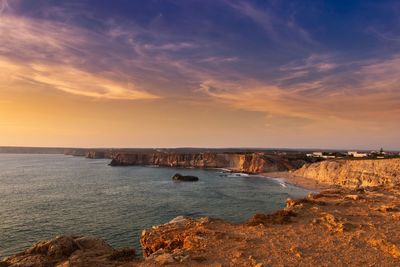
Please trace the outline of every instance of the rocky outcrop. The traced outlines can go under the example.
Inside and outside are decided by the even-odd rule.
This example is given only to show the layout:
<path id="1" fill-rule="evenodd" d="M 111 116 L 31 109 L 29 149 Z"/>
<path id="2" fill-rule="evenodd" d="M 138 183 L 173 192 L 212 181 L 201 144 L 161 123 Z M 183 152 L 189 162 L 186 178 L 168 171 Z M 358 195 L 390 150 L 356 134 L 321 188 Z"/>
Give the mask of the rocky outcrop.
<path id="1" fill-rule="evenodd" d="M 141 237 L 143 252 L 148 266 L 167 264 L 173 266 L 299 266 L 400 266 L 400 210 L 396 209 L 400 206 L 400 187 L 386 188 L 377 187 L 364 190 L 332 189 L 313 194 L 303 199 L 288 201 L 286 208 L 271 214 L 257 214 L 244 224 L 232 224 L 221 220 L 204 217 L 198 219 L 179 217 L 166 224 L 152 227 L 143 231 Z"/>
<path id="2" fill-rule="evenodd" d="M 111 156 L 110 152 L 102 151 L 87 151 L 85 154 L 85 156 L 86 158 L 97 159 L 111 158 Z"/>
<path id="3" fill-rule="evenodd" d="M 309 164 L 304 165 L 303 167 L 293 172 L 294 175 L 304 177 L 318 181 L 318 182 L 333 185 L 338 185 L 346 187 L 375 186 L 383 185 L 392 186 L 400 182 L 400 159 L 379 159 L 373 160 L 367 159 L 369 160 L 332 160 Z"/>
<path id="4" fill-rule="evenodd" d="M 79 267 L 88 266 L 123 266 L 126 262 L 133 261 L 135 257 L 135 249 L 114 249 L 104 241 L 95 237 L 85 236 L 59 236 L 52 240 L 44 240 L 34 244 L 29 248 L 22 252 L 7 258 L 3 261 L 0 261 L 0 266 L 20 267 L 25 266 L 37 267 L 52 266 L 64 266 L 62 267 L 73 266 Z"/>
<path id="5" fill-rule="evenodd" d="M 154 165 L 170 167 L 184 167 L 207 168 L 227 168 L 238 172 L 255 173 L 278 171 L 284 171 L 297 168 L 305 164 L 307 159 L 302 159 L 296 158 L 292 159 L 279 156 L 269 155 L 262 153 L 210 153 L 212 152 L 184 154 L 186 153 L 160 153 L 119 153 L 114 156 L 110 164 L 112 166 L 146 165 Z"/>
<path id="6" fill-rule="evenodd" d="M 176 173 L 172 178 L 172 180 L 177 181 L 189 181 L 193 182 L 194 181 L 198 181 L 199 179 L 198 177 L 194 176 L 186 175 L 182 175 L 178 173 Z"/>

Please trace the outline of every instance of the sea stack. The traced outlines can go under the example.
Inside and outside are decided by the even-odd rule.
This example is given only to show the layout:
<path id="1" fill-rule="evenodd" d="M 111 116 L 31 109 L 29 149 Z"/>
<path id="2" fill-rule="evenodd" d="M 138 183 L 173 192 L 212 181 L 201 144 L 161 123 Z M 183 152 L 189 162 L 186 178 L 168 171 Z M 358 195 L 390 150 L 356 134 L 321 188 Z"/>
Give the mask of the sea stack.
<path id="1" fill-rule="evenodd" d="M 172 180 L 177 181 L 189 181 L 193 182 L 194 181 L 198 181 L 199 179 L 199 178 L 195 176 L 185 175 L 181 175 L 180 173 L 176 173 L 172 178 Z"/>

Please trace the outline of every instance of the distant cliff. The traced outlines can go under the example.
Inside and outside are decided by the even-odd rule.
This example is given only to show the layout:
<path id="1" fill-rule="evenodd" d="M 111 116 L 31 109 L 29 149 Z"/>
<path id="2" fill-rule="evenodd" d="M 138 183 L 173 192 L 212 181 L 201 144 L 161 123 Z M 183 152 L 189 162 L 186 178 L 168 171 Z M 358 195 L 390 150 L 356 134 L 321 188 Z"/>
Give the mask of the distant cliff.
<path id="1" fill-rule="evenodd" d="M 286 158 L 281 156 L 267 155 L 264 153 L 208 153 L 168 153 L 161 152 L 157 153 L 119 153 L 114 156 L 110 164 L 112 166 L 145 165 L 153 165 L 173 167 L 215 168 L 227 168 L 239 172 L 256 173 L 280 171 L 284 171 L 298 168 L 307 163 L 307 159 L 291 158 Z"/>
<path id="2" fill-rule="evenodd" d="M 304 165 L 303 167 L 293 172 L 294 175 L 309 178 L 325 184 L 333 184 L 348 187 L 371 186 L 384 185 L 391 186 L 400 182 L 400 159 L 383 159 L 379 160 L 332 160 L 309 164 Z"/>

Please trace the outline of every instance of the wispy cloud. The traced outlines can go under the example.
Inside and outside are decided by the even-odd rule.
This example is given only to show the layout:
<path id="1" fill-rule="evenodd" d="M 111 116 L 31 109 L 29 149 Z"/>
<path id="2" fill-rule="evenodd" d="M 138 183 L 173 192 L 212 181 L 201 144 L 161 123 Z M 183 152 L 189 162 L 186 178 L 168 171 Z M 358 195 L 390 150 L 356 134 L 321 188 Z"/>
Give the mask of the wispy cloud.
<path id="1" fill-rule="evenodd" d="M 369 26 L 368 28 L 367 26 L 366 32 L 371 34 L 380 40 L 387 41 L 389 41 L 400 42 L 400 33 L 396 33 L 398 34 L 389 31 L 385 31 L 379 30 L 375 27 L 373 26 Z"/>
<path id="2" fill-rule="evenodd" d="M 96 49 L 96 42 L 103 39 L 94 33 L 76 27 L 61 23 L 2 14 L 0 18 L 0 28 L 2 44 L 0 51 L 1 57 L 0 65 L 3 75 L 8 74 L 3 79 L 11 80 L 36 82 L 51 88 L 69 93 L 88 97 L 110 99 L 152 99 L 160 97 L 152 93 L 146 92 L 144 88 L 139 88 L 132 79 L 121 81 L 115 74 L 115 69 L 111 66 L 106 66 L 98 60 L 93 61 L 101 63 L 97 67 L 87 60 L 94 59 L 99 56 L 97 51 L 91 51 L 92 48 Z M 6 82 L 2 80 L 3 86 Z"/>
<path id="3" fill-rule="evenodd" d="M 208 57 L 200 60 L 200 62 L 213 63 L 217 64 L 221 63 L 232 62 L 236 62 L 240 60 L 238 57 L 226 57 L 215 56 L 211 57 Z"/>
<path id="4" fill-rule="evenodd" d="M 12 62 L 6 59 L 0 57 L 0 68 L 2 73 L 0 76 L 2 83 L 0 89 L 9 89 L 17 85 L 25 85 L 27 89 L 36 87 L 57 90 L 76 95 L 101 99 L 119 99 L 126 100 L 149 99 L 155 99 L 159 97 L 144 91 L 139 90 L 132 84 L 119 82 L 108 79 L 101 76 L 86 72 L 71 66 L 52 65 L 40 63 L 33 63 L 29 64 L 17 62 Z"/>
<path id="5" fill-rule="evenodd" d="M 295 44 L 289 41 L 294 39 L 298 42 L 302 42 L 311 45 L 316 45 L 317 43 L 308 32 L 308 31 L 299 25 L 296 21 L 294 16 L 292 15 L 285 17 L 275 15 L 275 12 L 271 8 L 263 7 L 258 7 L 248 1 L 225 1 L 226 4 L 235 10 L 240 14 L 251 20 L 259 26 L 264 29 L 269 36 L 271 40 L 286 46 L 294 46 Z"/>
<path id="6" fill-rule="evenodd" d="M 4 12 L 9 10 L 11 9 L 9 4 L 8 1 L 9 0 L 0 0 L 0 15 Z"/>
<path id="7" fill-rule="evenodd" d="M 363 124 L 367 125 L 387 123 L 392 124 L 400 117 L 400 91 L 398 87 L 400 80 L 398 73 L 400 73 L 400 56 L 395 56 L 389 59 L 369 64 L 346 74 L 354 80 L 350 83 L 340 74 L 334 74 L 306 82 L 299 82 L 286 86 L 270 84 L 260 81 L 250 80 L 243 77 L 239 81 L 232 83 L 225 80 L 205 80 L 200 87 L 202 91 L 213 99 L 240 109 L 261 112 L 271 117 L 279 117 L 283 116 L 300 119 L 307 125 L 312 124 L 320 126 L 328 121 L 335 125 L 355 123 L 357 125 Z M 318 63 L 316 68 L 314 63 L 306 67 L 320 69 L 321 65 Z M 289 67 L 300 72 L 303 68 Z"/>

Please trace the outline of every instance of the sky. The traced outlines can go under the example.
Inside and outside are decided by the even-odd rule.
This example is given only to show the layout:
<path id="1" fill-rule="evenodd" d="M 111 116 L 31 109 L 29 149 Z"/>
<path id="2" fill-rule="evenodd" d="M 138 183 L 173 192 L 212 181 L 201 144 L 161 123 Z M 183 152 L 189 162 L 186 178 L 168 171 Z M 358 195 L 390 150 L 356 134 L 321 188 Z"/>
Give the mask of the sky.
<path id="1" fill-rule="evenodd" d="M 248 147 L 281 148 L 400 149 L 400 1 L 323 1 L 165 0 L 62 1 L 58 0 L 0 0 L 0 145 L 16 146 L 111 147 Z"/>

